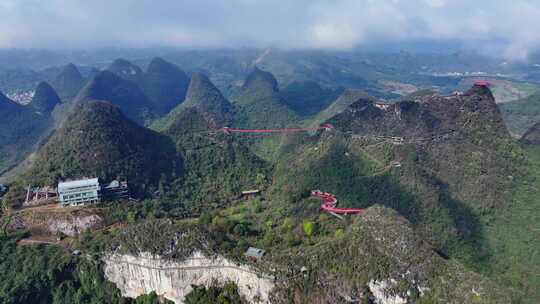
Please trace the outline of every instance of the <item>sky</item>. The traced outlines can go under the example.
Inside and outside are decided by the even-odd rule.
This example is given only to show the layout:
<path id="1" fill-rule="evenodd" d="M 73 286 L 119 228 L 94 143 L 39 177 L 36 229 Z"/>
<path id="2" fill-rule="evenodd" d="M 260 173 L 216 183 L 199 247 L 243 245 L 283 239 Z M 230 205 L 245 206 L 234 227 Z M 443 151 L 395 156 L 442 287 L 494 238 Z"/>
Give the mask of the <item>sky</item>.
<path id="1" fill-rule="evenodd" d="M 174 47 L 187 48 L 254 47 L 258 48 L 273 47 L 297 49 L 327 49 L 346 50 L 387 43 L 402 43 L 419 40 L 436 42 L 445 41 L 456 41 L 468 48 L 514 60 L 523 60 L 540 47 L 540 0 L 90 0 L 0 0 L 0 48 L 55 48 L 142 47 Z"/>

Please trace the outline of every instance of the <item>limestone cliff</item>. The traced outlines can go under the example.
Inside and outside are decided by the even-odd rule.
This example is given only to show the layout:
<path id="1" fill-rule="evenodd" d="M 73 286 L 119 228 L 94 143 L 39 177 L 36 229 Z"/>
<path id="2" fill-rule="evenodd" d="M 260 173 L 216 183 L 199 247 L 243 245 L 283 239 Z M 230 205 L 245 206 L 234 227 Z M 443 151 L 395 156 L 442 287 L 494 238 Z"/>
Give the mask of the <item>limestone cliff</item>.
<path id="1" fill-rule="evenodd" d="M 202 285 L 209 286 L 213 284 L 221 285 L 230 282 L 236 283 L 242 296 L 250 303 L 269 303 L 269 296 L 274 286 L 274 278 L 259 273 L 247 265 L 236 264 L 221 256 L 210 257 L 200 252 L 193 252 L 192 255 L 182 261 L 175 261 L 162 258 L 146 253 L 142 253 L 137 256 L 126 254 L 109 254 L 104 259 L 105 264 L 104 271 L 106 278 L 117 285 L 123 296 L 132 298 L 155 291 L 159 295 L 178 303 L 183 303 L 183 299 L 192 289 L 192 285 Z"/>

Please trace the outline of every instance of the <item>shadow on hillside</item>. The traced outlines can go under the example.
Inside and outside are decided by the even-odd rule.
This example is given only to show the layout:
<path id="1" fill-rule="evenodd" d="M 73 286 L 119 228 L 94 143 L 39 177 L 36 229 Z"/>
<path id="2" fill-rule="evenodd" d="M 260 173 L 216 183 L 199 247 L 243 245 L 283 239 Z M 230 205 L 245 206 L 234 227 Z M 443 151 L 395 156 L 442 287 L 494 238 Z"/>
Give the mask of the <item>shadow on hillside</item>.
<path id="1" fill-rule="evenodd" d="M 431 243 L 437 253 L 444 258 L 452 258 L 458 260 L 468 267 L 476 271 L 488 271 L 490 257 L 482 226 L 479 217 L 465 204 L 450 197 L 447 185 L 438 180 L 432 178 L 428 186 L 429 190 L 423 193 L 415 193 L 400 183 L 398 179 L 388 174 L 371 178 L 344 176 L 334 176 L 328 177 L 323 174 L 304 172 L 303 179 L 305 184 L 301 186 L 304 190 L 300 196 L 294 195 L 293 201 L 309 196 L 309 189 L 320 188 L 337 195 L 341 207 L 355 207 L 366 208 L 375 204 L 380 204 L 398 211 L 402 215 L 411 223 L 424 239 Z M 319 212 L 317 208 L 310 208 L 311 206 L 295 206 L 292 212 L 298 215 L 308 212 Z M 294 180 L 291 184 L 295 184 Z"/>

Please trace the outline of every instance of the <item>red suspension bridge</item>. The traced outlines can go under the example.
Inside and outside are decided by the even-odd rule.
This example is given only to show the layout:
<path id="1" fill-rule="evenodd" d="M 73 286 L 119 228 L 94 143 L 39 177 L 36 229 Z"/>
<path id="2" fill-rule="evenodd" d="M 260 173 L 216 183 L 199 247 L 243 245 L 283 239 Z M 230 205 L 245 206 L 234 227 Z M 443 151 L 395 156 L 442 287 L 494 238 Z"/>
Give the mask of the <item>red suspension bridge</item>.
<path id="1" fill-rule="evenodd" d="M 291 128 L 269 129 L 242 129 L 225 127 L 220 130 L 227 134 L 241 133 L 242 134 L 261 134 L 284 133 L 295 133 L 306 132 L 327 131 L 335 129 L 331 124 L 324 124 L 320 126 L 315 128 Z"/>

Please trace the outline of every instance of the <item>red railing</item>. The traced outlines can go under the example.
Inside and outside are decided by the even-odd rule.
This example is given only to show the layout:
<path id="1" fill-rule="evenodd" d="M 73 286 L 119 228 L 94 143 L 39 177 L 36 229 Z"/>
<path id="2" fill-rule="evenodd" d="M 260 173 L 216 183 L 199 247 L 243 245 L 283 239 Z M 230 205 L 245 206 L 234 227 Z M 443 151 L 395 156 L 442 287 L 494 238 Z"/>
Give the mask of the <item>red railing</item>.
<path id="1" fill-rule="evenodd" d="M 327 131 L 335 128 L 330 124 L 324 124 L 316 128 L 292 128 L 270 129 L 241 129 L 235 128 L 225 127 L 221 129 L 224 133 L 228 134 L 237 133 L 286 133 L 309 132 L 313 132 L 323 130 Z"/>
<path id="2" fill-rule="evenodd" d="M 336 206 L 337 202 L 337 198 L 333 194 L 325 192 L 318 190 L 314 190 L 311 192 L 311 196 L 318 198 L 323 200 L 323 204 L 321 205 L 321 209 L 331 213 L 340 214 L 356 214 L 360 213 L 364 211 L 364 209 L 356 208 L 337 208 Z"/>

